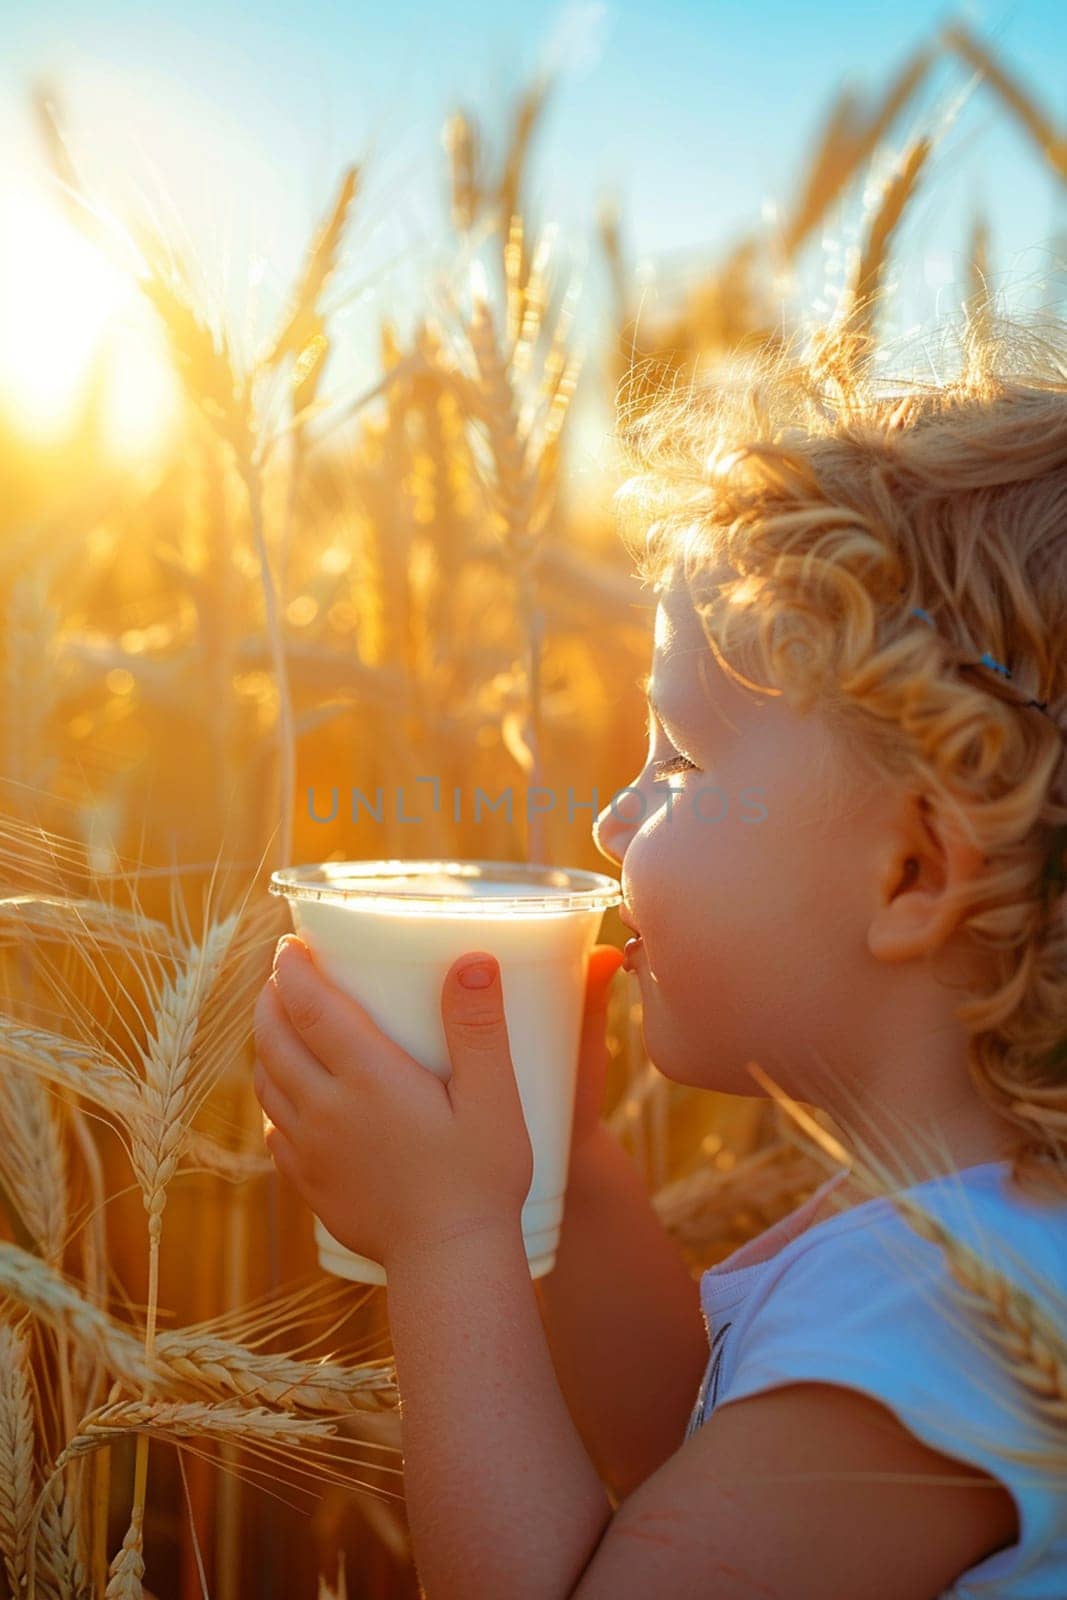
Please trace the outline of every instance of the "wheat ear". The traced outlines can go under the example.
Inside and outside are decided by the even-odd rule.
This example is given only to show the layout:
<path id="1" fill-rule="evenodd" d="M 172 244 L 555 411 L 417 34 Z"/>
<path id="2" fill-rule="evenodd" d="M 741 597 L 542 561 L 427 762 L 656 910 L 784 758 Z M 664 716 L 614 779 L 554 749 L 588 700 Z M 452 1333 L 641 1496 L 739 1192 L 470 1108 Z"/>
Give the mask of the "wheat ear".
<path id="1" fill-rule="evenodd" d="M 20 1595 L 26 1574 L 26 1553 L 33 1506 L 33 1472 L 36 1429 L 25 1339 L 7 1323 L 0 1323 L 0 1547 L 12 1595 Z"/>
<path id="2" fill-rule="evenodd" d="M 200 1402 L 157 1402 L 139 1400 L 118 1401 L 96 1409 L 81 1419 L 77 1431 L 54 1463 L 56 1472 L 80 1455 L 91 1452 L 123 1433 L 153 1433 L 176 1438 L 208 1435 L 240 1440 L 273 1442 L 279 1444 L 326 1440 L 337 1437 L 337 1421 L 314 1417 L 304 1417 L 260 1407 L 248 1407 L 227 1403 L 211 1405 Z"/>
<path id="3" fill-rule="evenodd" d="M 42 1498 L 36 1536 L 31 1548 L 28 1578 L 30 1596 L 42 1600 L 93 1600 L 80 1547 L 80 1532 L 76 1516 L 76 1505 L 61 1475 L 49 1481 Z"/>
<path id="4" fill-rule="evenodd" d="M 157 1332 L 153 1357 L 147 1359 L 141 1340 L 87 1299 L 70 1282 L 33 1255 L 10 1243 L 0 1243 L 0 1292 L 55 1328 L 69 1333 L 79 1345 L 101 1359 L 113 1375 L 134 1386 L 200 1385 L 211 1392 L 322 1412 L 390 1411 L 396 1408 L 397 1394 L 393 1364 L 386 1359 L 355 1367 L 258 1352 L 198 1329 Z"/>
<path id="5" fill-rule="evenodd" d="M 895 1187 L 883 1164 L 868 1150 L 863 1158 L 852 1155 L 850 1178 L 874 1198 L 888 1199 L 916 1234 L 940 1247 L 963 1310 L 973 1325 L 976 1320 L 986 1343 L 991 1342 L 1009 1359 L 1008 1373 L 1035 1399 L 1038 1412 L 1060 1429 L 1067 1418 L 1067 1339 L 1020 1283 L 982 1259 L 938 1219 Z M 756 1063 L 748 1064 L 754 1078 L 803 1132 L 813 1137 L 819 1149 L 839 1163 L 848 1162 L 849 1152 L 802 1108 Z"/>
<path id="6" fill-rule="evenodd" d="M 62 1256 L 67 1226 L 67 1167 L 62 1134 L 47 1093 L 35 1074 L 24 1064 L 10 1063 L 0 1076 L 0 1169 L 19 1213 L 45 1257 L 53 1262 Z"/>
<path id="7" fill-rule="evenodd" d="M 136 1129 L 143 1146 L 169 1146 L 173 1155 L 174 1124 L 159 1124 L 150 1102 L 139 1095 L 137 1079 L 108 1055 L 86 1043 L 43 1029 L 25 1024 L 0 1013 L 0 1055 L 8 1057 L 13 1063 L 33 1070 L 38 1079 L 71 1090 L 109 1115 L 132 1138 Z M 274 1166 L 267 1155 L 229 1149 L 198 1130 L 186 1128 L 179 1132 L 181 1153 L 192 1164 L 236 1182 L 270 1173 Z"/>
<path id="8" fill-rule="evenodd" d="M 133 1164 L 149 1217 L 149 1237 L 158 1242 L 167 1187 L 177 1168 L 191 1100 L 197 1085 L 193 1062 L 193 1044 L 202 1005 L 230 945 L 240 914 L 232 913 L 209 929 L 202 946 L 193 945 L 177 976 L 167 980 L 157 1001 L 154 1034 L 143 1053 L 144 1080 L 140 1096 L 145 1115 L 135 1128 L 132 1149 Z"/>
<path id="9" fill-rule="evenodd" d="M 890 241 L 914 192 L 931 148 L 931 140 L 921 136 L 908 146 L 897 168 L 883 186 L 878 204 L 869 223 L 865 243 L 846 294 L 845 305 L 850 331 L 858 335 L 871 336 L 878 294 L 888 260 Z"/>
<path id="10" fill-rule="evenodd" d="M 1012 1375 L 1037 1398 L 1042 1411 L 1060 1424 L 1067 1422 L 1067 1341 L 1028 1293 L 982 1259 L 933 1216 L 906 1196 L 891 1193 L 888 1198 L 917 1234 L 940 1247 L 957 1285 L 961 1288 L 970 1306 L 980 1314 L 986 1329 L 1010 1360 Z"/>
<path id="11" fill-rule="evenodd" d="M 1067 180 L 1067 138 L 1060 134 L 1046 114 L 1038 108 L 1031 96 L 1013 79 L 986 48 L 961 24 L 945 28 L 942 41 L 978 72 L 984 76 L 1027 130 L 1060 179 Z"/>

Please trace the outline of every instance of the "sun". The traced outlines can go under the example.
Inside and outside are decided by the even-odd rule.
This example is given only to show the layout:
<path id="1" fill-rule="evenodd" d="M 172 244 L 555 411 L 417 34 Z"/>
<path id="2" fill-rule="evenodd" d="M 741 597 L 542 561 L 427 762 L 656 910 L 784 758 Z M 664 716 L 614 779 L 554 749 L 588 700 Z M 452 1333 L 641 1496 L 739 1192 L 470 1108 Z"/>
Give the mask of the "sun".
<path id="1" fill-rule="evenodd" d="M 69 221 L 55 202 L 33 184 L 6 181 L 0 193 L 0 393 L 5 411 L 29 438 L 59 437 L 70 423 L 90 379 L 100 371 L 103 443 L 117 459 L 154 454 L 162 445 L 175 418 L 177 393 L 162 341 L 137 286 Z"/>

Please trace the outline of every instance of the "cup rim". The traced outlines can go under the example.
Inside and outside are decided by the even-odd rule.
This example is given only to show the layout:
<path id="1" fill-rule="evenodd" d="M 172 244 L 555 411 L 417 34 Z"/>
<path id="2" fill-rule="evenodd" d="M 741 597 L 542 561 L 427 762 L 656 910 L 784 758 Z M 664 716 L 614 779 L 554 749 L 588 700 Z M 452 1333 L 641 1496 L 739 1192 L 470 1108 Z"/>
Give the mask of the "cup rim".
<path id="1" fill-rule="evenodd" d="M 438 859 L 384 859 L 324 861 L 295 865 L 272 871 L 268 892 L 290 900 L 355 901 L 367 907 L 441 909 L 453 914 L 485 917 L 489 909 L 522 916 L 574 910 L 605 910 L 622 903 L 621 884 L 610 876 L 589 870 L 515 861 L 462 858 Z M 416 892 L 393 888 L 385 892 L 374 887 L 375 880 L 431 874 L 466 879 L 527 882 L 553 891 L 543 894 L 501 895 L 490 900 L 450 895 L 446 892 Z"/>

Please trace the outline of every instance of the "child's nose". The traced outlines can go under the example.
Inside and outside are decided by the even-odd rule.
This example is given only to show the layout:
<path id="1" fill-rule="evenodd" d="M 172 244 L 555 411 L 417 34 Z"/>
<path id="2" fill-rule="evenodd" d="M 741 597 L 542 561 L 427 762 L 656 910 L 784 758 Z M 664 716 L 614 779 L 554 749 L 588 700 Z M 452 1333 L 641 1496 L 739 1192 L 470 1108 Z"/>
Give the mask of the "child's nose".
<path id="1" fill-rule="evenodd" d="M 623 856 L 632 828 L 610 803 L 598 814 L 593 827 L 593 838 L 595 846 L 606 858 L 617 866 L 621 866 Z"/>

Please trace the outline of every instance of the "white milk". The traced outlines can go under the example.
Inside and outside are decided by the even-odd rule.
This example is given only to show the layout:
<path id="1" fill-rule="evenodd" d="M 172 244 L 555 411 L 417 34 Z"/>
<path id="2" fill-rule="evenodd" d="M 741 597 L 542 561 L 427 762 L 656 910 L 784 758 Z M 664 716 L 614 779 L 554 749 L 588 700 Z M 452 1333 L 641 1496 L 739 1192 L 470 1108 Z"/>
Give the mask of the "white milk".
<path id="1" fill-rule="evenodd" d="M 507 862 L 387 862 L 327 862 L 273 873 L 270 891 L 288 898 L 294 926 L 327 977 L 359 1001 L 375 1022 L 413 1057 L 445 1081 L 452 1075 L 439 1004 L 445 975 L 458 956 L 481 949 L 492 953 L 499 962 L 512 1059 L 534 1157 L 533 1180 L 520 1218 L 532 1278 L 543 1276 L 554 1265 L 563 1211 L 587 965 L 605 910 L 621 901 L 618 882 L 601 874 Z M 387 1275 L 380 1264 L 347 1249 L 315 1218 L 320 1265 L 339 1276 L 384 1285 Z"/>

